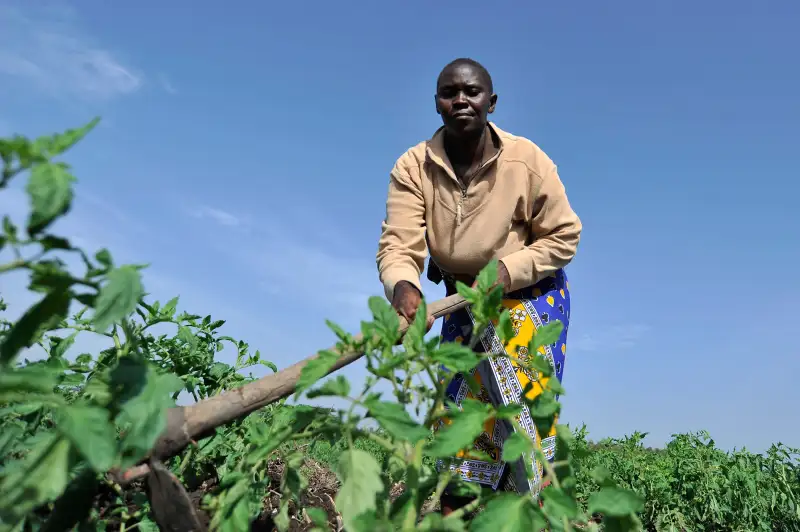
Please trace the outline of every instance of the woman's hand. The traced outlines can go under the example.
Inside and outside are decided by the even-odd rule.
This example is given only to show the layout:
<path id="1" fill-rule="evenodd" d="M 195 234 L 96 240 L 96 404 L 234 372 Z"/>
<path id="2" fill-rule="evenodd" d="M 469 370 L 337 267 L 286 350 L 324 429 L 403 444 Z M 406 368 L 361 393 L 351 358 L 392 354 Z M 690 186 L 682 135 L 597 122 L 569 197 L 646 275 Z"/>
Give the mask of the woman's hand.
<path id="1" fill-rule="evenodd" d="M 505 265 L 502 261 L 498 261 L 498 284 L 502 285 L 504 293 L 509 293 L 511 286 L 511 280 L 510 275 Z"/>
<path id="2" fill-rule="evenodd" d="M 511 280 L 510 275 L 504 263 L 498 260 L 498 270 L 497 281 L 495 286 L 499 285 L 503 286 L 503 293 L 505 294 L 510 291 L 511 284 Z M 477 280 L 473 282 L 472 289 L 476 288 Z"/>
<path id="3" fill-rule="evenodd" d="M 407 281 L 399 281 L 395 287 L 391 305 L 401 317 L 405 318 L 409 324 L 413 323 L 418 309 L 422 299 L 422 294 L 414 285 Z M 426 322 L 426 331 L 430 331 L 434 322 L 433 316 L 428 316 Z"/>

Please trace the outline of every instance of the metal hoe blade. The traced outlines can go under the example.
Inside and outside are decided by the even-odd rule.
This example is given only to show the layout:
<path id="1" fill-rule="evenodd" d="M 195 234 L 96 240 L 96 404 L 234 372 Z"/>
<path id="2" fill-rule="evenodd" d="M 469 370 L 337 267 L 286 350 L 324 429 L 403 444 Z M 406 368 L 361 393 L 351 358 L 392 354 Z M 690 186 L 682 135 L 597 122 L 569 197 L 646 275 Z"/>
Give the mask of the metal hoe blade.
<path id="1" fill-rule="evenodd" d="M 203 525 L 191 500 L 186 490 L 176 476 L 159 460 L 151 459 L 149 463 L 150 470 L 147 479 L 147 493 L 155 520 L 161 531 L 168 532 L 206 532 L 207 528 Z"/>

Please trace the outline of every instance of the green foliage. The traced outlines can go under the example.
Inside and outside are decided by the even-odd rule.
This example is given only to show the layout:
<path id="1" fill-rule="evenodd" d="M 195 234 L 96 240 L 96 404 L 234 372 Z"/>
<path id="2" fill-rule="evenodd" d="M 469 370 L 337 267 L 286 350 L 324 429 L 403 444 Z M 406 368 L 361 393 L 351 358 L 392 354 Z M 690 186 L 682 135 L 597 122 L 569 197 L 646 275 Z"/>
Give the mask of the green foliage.
<path id="1" fill-rule="evenodd" d="M 648 449 L 641 442 L 647 434 L 637 433 L 622 439 L 609 439 L 593 444 L 587 441 L 585 428 L 576 432 L 575 453 L 580 456 L 578 477 L 580 499 L 586 503 L 590 512 L 603 510 L 608 516 L 616 513 L 617 505 L 633 505 L 648 529 L 669 531 L 696 530 L 800 531 L 800 450 L 789 448 L 781 444 L 774 445 L 763 455 L 740 451 L 728 453 L 717 448 L 706 432 L 676 435 L 665 449 Z M 639 496 L 636 501 L 608 486 L 609 481 Z"/>
<path id="2" fill-rule="evenodd" d="M 265 519 L 280 530 L 325 530 L 340 518 L 348 531 L 417 530 L 441 531 L 494 530 L 800 530 L 798 451 L 777 445 L 764 456 L 741 452 L 725 454 L 703 435 L 680 435 L 662 452 L 643 449 L 640 436 L 589 444 L 584 428 L 574 433 L 558 424 L 555 461 L 548 464 L 527 436 L 515 432 L 502 450 L 506 461 L 535 453 L 544 464 L 549 485 L 541 491 L 541 505 L 528 496 L 482 490 L 432 468 L 435 457 L 449 458 L 468 446 L 492 417 L 513 421 L 523 408 L 529 409 L 540 433 L 549 431 L 558 417 L 563 388 L 542 356 L 523 362 L 544 387 L 542 395 L 521 405 L 496 406 L 466 400 L 459 409 L 445 409 L 445 388 L 452 374 L 473 369 L 484 357 L 472 348 L 425 339 L 425 308 L 403 336 L 397 315 L 382 297 L 367 301 L 372 316 L 356 338 L 329 321 L 337 343 L 333 349 L 322 351 L 302 369 L 295 398 L 335 397 L 346 406 L 334 409 L 278 403 L 219 428 L 169 460 L 168 465 L 188 490 L 199 492 L 213 530 L 246 531 L 256 519 Z M 31 141 L 21 136 L 0 140 L 3 168 L 0 190 L 26 173 L 30 213 L 23 225 L 4 216 L 0 250 L 11 254 L 0 272 L 25 271 L 39 300 L 15 321 L 0 319 L 0 530 L 155 529 L 146 495 L 136 485 L 124 489 L 108 478 L 106 471 L 129 468 L 146 456 L 165 427 L 167 410 L 182 393 L 198 402 L 253 380 L 242 372 L 255 366 L 278 370 L 245 343 L 219 334 L 223 321 L 178 311 L 177 297 L 164 304 L 145 301 L 140 265 L 117 265 L 105 248 L 91 255 L 47 231 L 70 210 L 76 181 L 67 164 L 54 160 L 94 128 L 96 120 L 84 127 Z M 493 261 L 480 273 L 475 289 L 459 283 L 458 290 L 471 304 L 476 326 L 473 343 L 492 320 L 504 341 L 513 334 Z M 369 376 L 358 390 L 342 375 L 326 377 L 343 352 L 363 352 Z M 474 503 L 446 518 L 430 511 L 447 485 L 475 494 Z M 309 497 L 311 478 L 328 469 L 335 472 L 331 500 Z M 528 347 L 530 352 L 557 339 L 563 325 L 555 322 L 540 329 Z M 108 342 L 98 353 L 73 353 L 78 335 L 97 335 Z M 66 257 L 79 258 L 79 273 L 68 267 Z M 449 424 L 434 433 L 431 429 L 446 416 Z M 230 365 L 218 360 L 223 351 L 236 361 Z M 392 391 L 376 392 L 381 381 Z M 20 357 L 40 355 L 33 361 Z"/>

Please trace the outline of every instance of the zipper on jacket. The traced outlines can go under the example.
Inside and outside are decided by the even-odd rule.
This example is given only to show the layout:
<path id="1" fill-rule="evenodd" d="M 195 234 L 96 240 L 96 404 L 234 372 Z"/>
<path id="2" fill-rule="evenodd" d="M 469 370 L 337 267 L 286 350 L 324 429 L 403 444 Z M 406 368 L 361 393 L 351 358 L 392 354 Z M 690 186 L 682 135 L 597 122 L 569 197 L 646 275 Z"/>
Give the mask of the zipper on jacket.
<path id="1" fill-rule="evenodd" d="M 461 194 L 457 205 L 457 209 L 456 226 L 460 225 L 462 217 L 462 212 L 464 200 L 466 199 L 467 191 L 467 187 L 463 185 L 460 181 L 459 183 L 461 190 Z"/>

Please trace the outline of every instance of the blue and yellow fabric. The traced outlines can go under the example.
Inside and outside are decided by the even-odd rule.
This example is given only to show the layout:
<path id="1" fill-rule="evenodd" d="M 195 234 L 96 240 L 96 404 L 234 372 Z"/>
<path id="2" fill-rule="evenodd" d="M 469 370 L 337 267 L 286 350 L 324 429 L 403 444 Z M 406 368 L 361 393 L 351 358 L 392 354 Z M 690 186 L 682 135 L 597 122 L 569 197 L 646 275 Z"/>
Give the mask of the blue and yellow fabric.
<path id="1" fill-rule="evenodd" d="M 559 339 L 553 344 L 539 348 L 539 354 L 549 361 L 559 381 L 563 379 L 570 311 L 569 285 L 564 270 L 559 270 L 554 276 L 546 278 L 535 285 L 506 295 L 502 304 L 509 310 L 515 335 L 505 348 L 492 325 L 488 326 L 475 349 L 490 355 L 506 352 L 523 360 L 536 354 L 528 353 L 528 345 L 537 329 L 555 320 L 560 320 L 564 326 Z M 466 482 L 475 482 L 490 488 L 538 495 L 543 469 L 534 456 L 528 456 L 535 476 L 529 482 L 522 459 L 508 465 L 502 461 L 502 445 L 515 428 L 510 422 L 493 420 L 484 425 L 484 430 L 475 441 L 474 448 L 486 454 L 480 458 L 463 451 L 452 460 L 439 460 L 437 468 L 449 467 Z M 463 375 L 457 373 L 447 387 L 447 399 L 459 406 L 466 397 L 498 405 L 518 404 L 521 394 L 529 383 L 535 382 L 527 397 L 532 399 L 541 393 L 542 387 L 536 378 L 510 358 L 487 356 L 471 373 L 480 386 L 480 394 L 473 394 Z M 470 342 L 473 320 L 470 310 L 466 308 L 446 316 L 443 322 L 441 336 L 442 342 Z M 548 460 L 552 461 L 555 453 L 555 426 L 546 438 L 539 439 L 527 406 L 517 418 L 518 424 L 543 451 Z M 446 424 L 447 420 L 442 420 L 436 429 Z"/>

